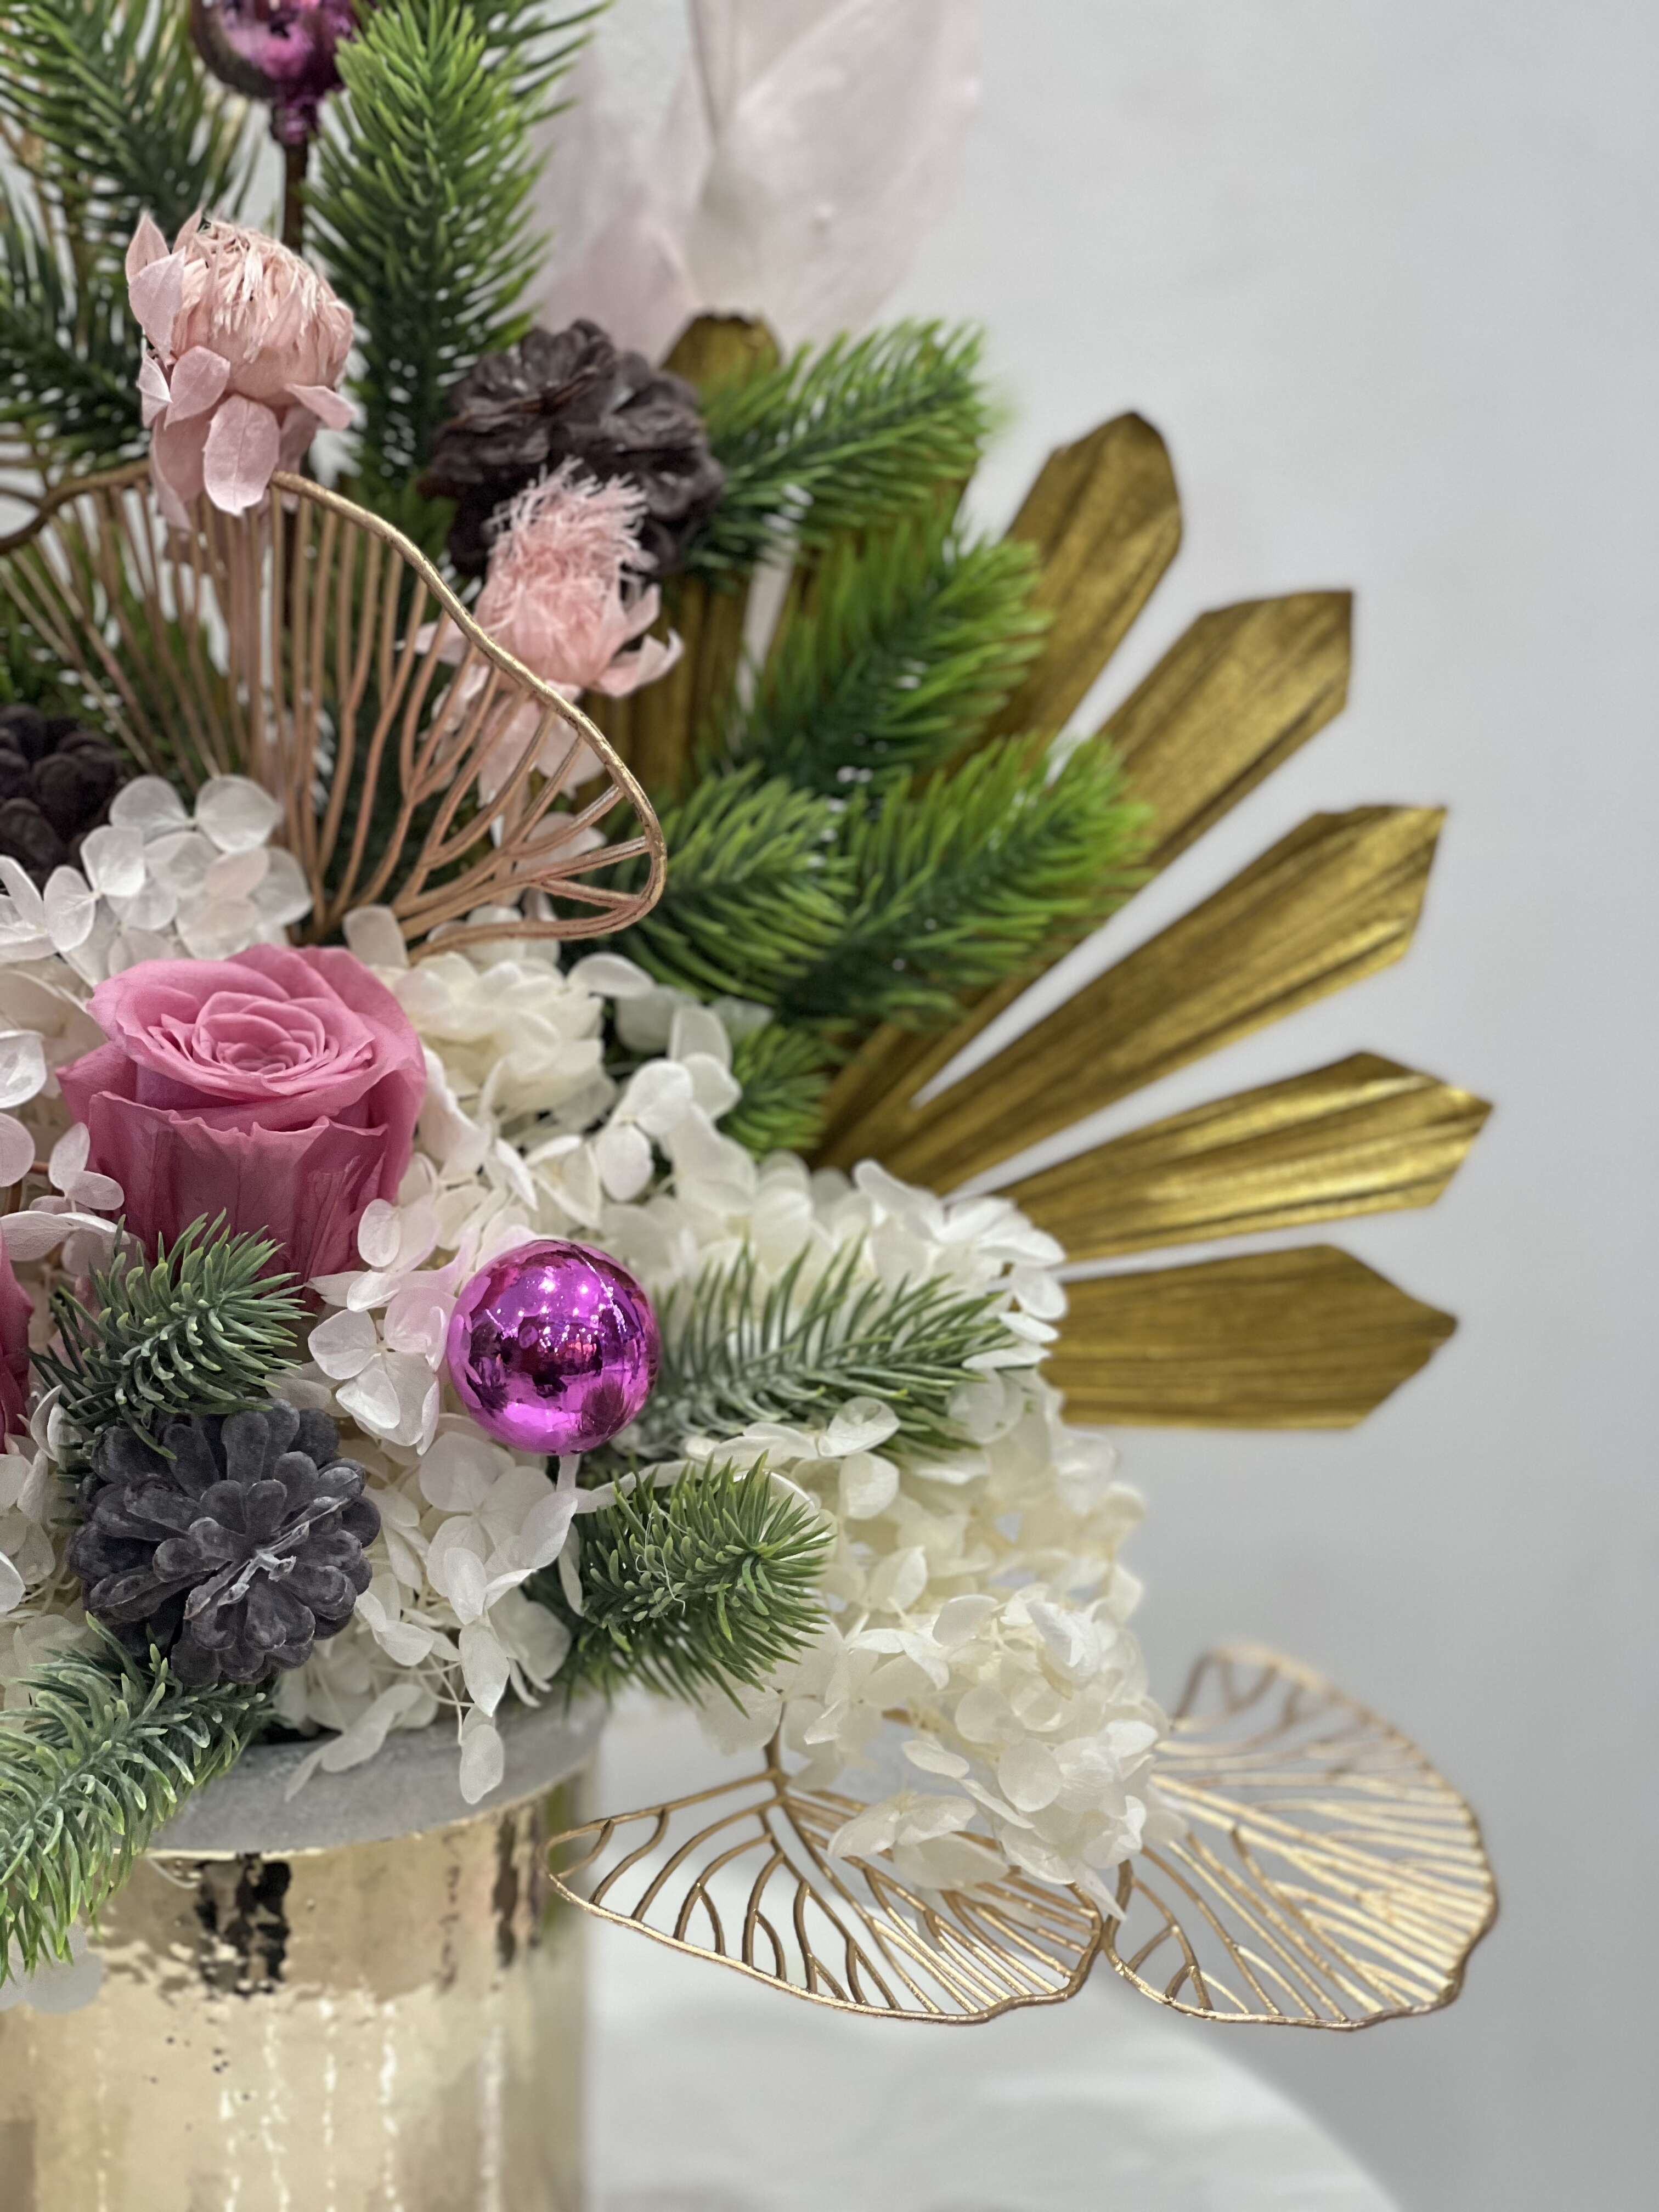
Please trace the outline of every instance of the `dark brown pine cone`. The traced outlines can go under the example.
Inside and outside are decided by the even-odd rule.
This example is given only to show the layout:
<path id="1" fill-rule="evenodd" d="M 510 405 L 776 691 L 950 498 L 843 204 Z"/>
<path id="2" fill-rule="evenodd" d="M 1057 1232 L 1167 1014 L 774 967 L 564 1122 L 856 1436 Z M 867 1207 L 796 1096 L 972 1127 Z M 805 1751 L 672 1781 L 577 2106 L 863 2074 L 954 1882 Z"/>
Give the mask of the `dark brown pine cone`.
<path id="1" fill-rule="evenodd" d="M 647 503 L 640 544 L 656 578 L 680 568 L 690 539 L 717 507 L 724 486 L 724 472 L 710 453 L 696 392 L 684 379 L 653 368 L 639 353 L 620 353 L 599 326 L 580 319 L 560 333 L 535 330 L 511 349 L 481 358 L 451 392 L 452 418 L 439 429 L 420 488 L 427 496 L 454 498 L 459 507 L 447 543 L 451 559 L 461 574 L 482 574 L 487 564 L 490 520 L 506 501 L 566 459 L 575 459 L 599 481 L 623 479 L 641 489 Z"/>
<path id="2" fill-rule="evenodd" d="M 371 1575 L 363 1551 L 380 1530 L 379 1511 L 363 1495 L 364 1469 L 337 1456 L 337 1430 L 326 1415 L 276 1404 L 222 1419 L 198 1417 L 169 1425 L 162 1438 L 169 1458 L 123 1428 L 106 1430 L 97 1440 L 82 1505 L 84 1519 L 67 1546 L 68 1561 L 83 1583 L 87 1609 L 141 1658 L 153 1644 L 168 1655 L 173 1674 L 185 1684 L 253 1683 L 306 1662 L 316 1640 L 343 1630 Z"/>
<path id="3" fill-rule="evenodd" d="M 0 852 L 17 860 L 38 884 L 43 884 L 55 867 L 77 863 L 86 833 L 104 823 L 113 793 L 133 774 L 121 753 L 106 739 L 78 726 L 71 716 L 47 717 L 29 706 L 0 707 Z"/>

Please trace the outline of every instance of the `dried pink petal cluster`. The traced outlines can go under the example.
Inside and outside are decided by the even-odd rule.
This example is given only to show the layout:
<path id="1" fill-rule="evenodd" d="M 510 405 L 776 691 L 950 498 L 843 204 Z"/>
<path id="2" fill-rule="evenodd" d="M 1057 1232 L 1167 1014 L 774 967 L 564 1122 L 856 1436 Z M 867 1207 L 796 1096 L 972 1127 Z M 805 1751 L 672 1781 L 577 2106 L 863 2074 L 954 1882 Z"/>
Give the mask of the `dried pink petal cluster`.
<path id="1" fill-rule="evenodd" d="M 152 473 L 161 503 L 170 521 L 184 525 L 190 503 L 204 493 L 226 513 L 240 513 L 264 497 L 276 469 L 297 463 L 320 425 L 343 429 L 351 420 L 350 404 L 337 392 L 353 342 L 353 318 L 321 276 L 296 254 L 263 234 L 195 216 L 182 227 L 170 253 L 158 226 L 145 214 L 127 250 L 125 264 L 131 307 L 150 344 L 138 376 L 145 423 L 152 431 Z"/>
<path id="2" fill-rule="evenodd" d="M 639 583 L 639 532 L 645 510 L 643 494 L 626 480 L 597 483 L 571 460 L 510 501 L 498 520 L 485 582 L 474 611 L 480 626 L 532 672 L 571 696 L 588 687 L 620 696 L 660 676 L 678 658 L 680 641 L 646 636 L 660 610 L 660 590 Z"/>
<path id="3" fill-rule="evenodd" d="M 597 482 L 572 460 L 520 493 L 498 517 L 485 583 L 472 612 L 481 629 L 534 674 L 569 698 L 589 688 L 621 696 L 663 675 L 678 659 L 683 647 L 678 635 L 665 640 L 646 635 L 660 611 L 660 589 L 640 582 L 638 571 L 647 563 L 638 542 L 646 505 L 641 490 L 623 480 Z M 488 799 L 511 773 L 540 716 L 528 705 L 516 711 L 495 734 L 480 768 L 480 790 Z M 460 660 L 465 649 L 455 629 L 429 625 L 420 642 L 446 659 Z M 599 770 L 590 748 L 581 745 L 563 777 L 565 788 L 574 789 Z M 488 679 L 476 662 L 458 681 L 458 708 Z M 550 770 L 550 753 L 565 750 L 562 736 L 544 741 L 542 766 Z"/>

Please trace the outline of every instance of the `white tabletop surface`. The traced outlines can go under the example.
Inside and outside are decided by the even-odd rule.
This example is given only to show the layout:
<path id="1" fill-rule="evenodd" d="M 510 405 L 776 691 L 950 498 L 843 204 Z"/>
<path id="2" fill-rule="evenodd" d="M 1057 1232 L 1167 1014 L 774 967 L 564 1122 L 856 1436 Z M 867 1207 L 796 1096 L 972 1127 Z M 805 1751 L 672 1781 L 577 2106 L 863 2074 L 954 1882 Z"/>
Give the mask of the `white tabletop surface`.
<path id="1" fill-rule="evenodd" d="M 592 1929 L 593 2045 L 588 2100 L 592 2212 L 1392 2212 L 1392 2200 L 1305 2113 L 1246 2069 L 1240 2056 L 1250 2036 L 1291 2031 L 1217 2028 L 1164 2014 L 1103 1971 L 1078 1999 L 968 2028 L 849 2021 L 608 1926 Z M 596 1810 L 623 1810 L 712 1778 L 713 1762 L 681 1722 L 626 1713 L 607 1735 Z"/>

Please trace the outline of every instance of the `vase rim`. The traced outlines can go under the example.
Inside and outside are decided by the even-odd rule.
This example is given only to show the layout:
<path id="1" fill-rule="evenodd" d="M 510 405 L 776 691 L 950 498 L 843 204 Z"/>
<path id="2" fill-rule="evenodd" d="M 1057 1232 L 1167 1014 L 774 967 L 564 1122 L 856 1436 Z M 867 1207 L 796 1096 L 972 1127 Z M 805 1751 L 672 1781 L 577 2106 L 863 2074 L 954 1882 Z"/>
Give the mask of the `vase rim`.
<path id="1" fill-rule="evenodd" d="M 608 1710 L 602 1698 L 558 1698 L 532 1706 L 515 1702 L 496 1716 L 505 1747 L 505 1769 L 501 1784 L 474 1805 L 460 1795 L 457 1733 L 441 1718 L 420 1729 L 392 1732 L 372 1759 L 343 1772 L 314 1771 L 293 1796 L 287 1795 L 296 1770 L 317 1749 L 317 1740 L 253 1745 L 231 1770 L 191 1798 L 155 1838 L 149 1856 L 191 1858 L 287 1856 L 399 1838 L 445 1826 L 495 1817 L 545 1793 L 578 1771 L 591 1759 Z"/>

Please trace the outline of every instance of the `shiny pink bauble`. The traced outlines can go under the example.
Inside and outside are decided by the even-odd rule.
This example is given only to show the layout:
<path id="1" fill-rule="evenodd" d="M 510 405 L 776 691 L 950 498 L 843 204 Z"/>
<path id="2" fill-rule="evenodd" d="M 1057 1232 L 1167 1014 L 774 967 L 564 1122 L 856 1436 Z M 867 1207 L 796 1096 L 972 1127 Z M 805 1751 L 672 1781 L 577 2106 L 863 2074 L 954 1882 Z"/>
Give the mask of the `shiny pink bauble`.
<path id="1" fill-rule="evenodd" d="M 649 1299 L 634 1277 L 605 1254 L 563 1240 L 548 1239 L 515 1247 L 471 1277 L 457 1300 L 446 1344 L 450 1376 L 464 1404 L 487 1434 L 515 1449 L 551 1455 L 589 1451 L 604 1443 L 638 1416 L 655 1381 L 660 1356 L 659 1331 Z"/>
<path id="2" fill-rule="evenodd" d="M 191 0 L 191 30 L 199 53 L 213 74 L 237 92 L 271 105 L 273 134 L 284 143 L 301 144 L 316 132 L 320 102 L 340 83 L 335 57 L 338 43 L 355 35 L 359 15 L 358 0 Z"/>

